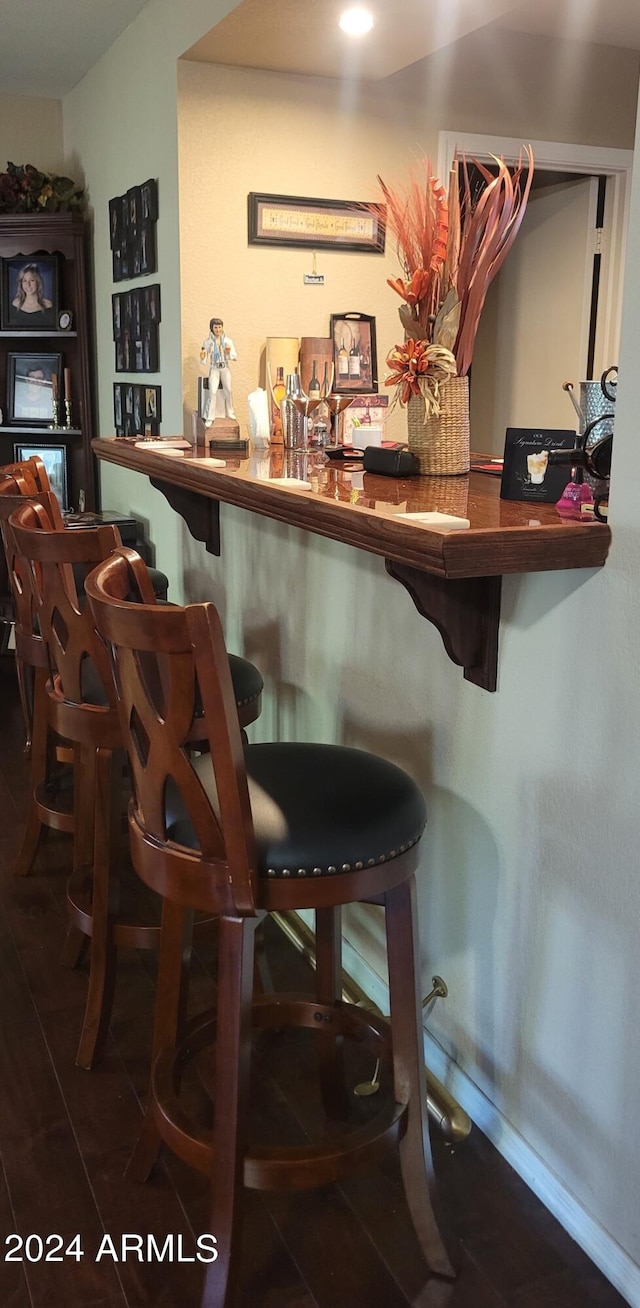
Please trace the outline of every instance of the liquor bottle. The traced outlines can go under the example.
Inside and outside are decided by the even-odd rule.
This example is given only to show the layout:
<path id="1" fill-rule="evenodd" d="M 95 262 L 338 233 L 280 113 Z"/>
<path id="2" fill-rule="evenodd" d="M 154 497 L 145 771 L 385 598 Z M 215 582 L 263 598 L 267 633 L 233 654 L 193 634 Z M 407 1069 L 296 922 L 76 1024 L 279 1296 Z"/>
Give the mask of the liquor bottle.
<path id="1" fill-rule="evenodd" d="M 359 379 L 361 374 L 361 358 L 359 348 L 355 340 L 349 352 L 348 365 L 348 369 L 349 377 L 353 379 Z"/>
<path id="2" fill-rule="evenodd" d="M 286 387 L 284 377 L 284 371 L 283 367 L 277 367 L 276 374 L 276 379 L 272 389 L 274 403 L 279 409 L 286 392 Z"/>
<path id="3" fill-rule="evenodd" d="M 549 464 L 582 468 L 590 475 L 598 480 L 606 480 L 610 476 L 613 432 L 603 436 L 590 446 L 582 445 L 573 449 L 567 450 L 558 449 L 549 451 Z M 588 428 L 583 441 L 589 432 Z M 596 423 L 603 420 L 597 418 Z"/>
<path id="4" fill-rule="evenodd" d="M 320 389 L 320 383 L 317 374 L 316 360 L 314 358 L 312 374 L 308 387 L 308 394 L 310 399 L 319 399 L 321 394 Z"/>
<path id="5" fill-rule="evenodd" d="M 361 359 L 361 374 L 364 381 L 368 384 L 371 379 L 371 363 L 369 346 L 365 343 L 362 350 Z"/>
<path id="6" fill-rule="evenodd" d="M 341 346 L 338 352 L 337 363 L 338 378 L 345 379 L 349 377 L 349 355 L 344 343 L 344 338 L 342 338 Z"/>

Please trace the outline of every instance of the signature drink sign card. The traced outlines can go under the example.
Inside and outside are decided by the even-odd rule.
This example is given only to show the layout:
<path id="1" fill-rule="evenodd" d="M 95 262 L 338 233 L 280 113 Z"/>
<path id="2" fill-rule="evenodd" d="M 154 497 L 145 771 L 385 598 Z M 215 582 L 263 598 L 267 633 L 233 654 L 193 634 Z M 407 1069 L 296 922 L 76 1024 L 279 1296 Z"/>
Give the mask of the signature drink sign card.
<path id="1" fill-rule="evenodd" d="M 501 499 L 551 503 L 557 503 L 570 479 L 571 469 L 565 466 L 554 466 L 549 463 L 549 451 L 553 449 L 573 449 L 577 440 L 575 431 L 563 429 L 544 429 L 508 428 L 506 432 L 504 459 L 500 495 Z"/>

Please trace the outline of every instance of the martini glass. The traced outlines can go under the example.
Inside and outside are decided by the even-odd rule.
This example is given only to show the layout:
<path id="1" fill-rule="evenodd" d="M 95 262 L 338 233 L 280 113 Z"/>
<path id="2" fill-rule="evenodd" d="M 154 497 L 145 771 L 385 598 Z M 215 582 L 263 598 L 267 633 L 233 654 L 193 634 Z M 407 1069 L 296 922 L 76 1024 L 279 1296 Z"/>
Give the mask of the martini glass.
<path id="1" fill-rule="evenodd" d="M 302 394 L 297 396 L 292 396 L 293 403 L 298 413 L 302 415 L 305 421 L 304 424 L 303 444 L 302 448 L 307 448 L 309 443 L 309 429 L 308 420 L 321 402 L 320 397 L 311 398 L 306 395 Z"/>
<path id="2" fill-rule="evenodd" d="M 333 447 L 343 444 L 343 421 L 341 416 L 346 409 L 353 403 L 355 396 L 345 395 L 335 393 L 331 393 L 326 397 L 325 401 L 330 411 L 333 421 L 333 438 L 331 442 Z"/>

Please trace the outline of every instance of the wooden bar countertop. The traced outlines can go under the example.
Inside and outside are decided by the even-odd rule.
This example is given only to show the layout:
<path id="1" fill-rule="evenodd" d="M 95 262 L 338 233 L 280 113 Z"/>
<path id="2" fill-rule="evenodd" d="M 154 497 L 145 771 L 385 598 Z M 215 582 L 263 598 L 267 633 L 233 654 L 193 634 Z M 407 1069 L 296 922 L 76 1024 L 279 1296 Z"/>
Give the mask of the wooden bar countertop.
<path id="1" fill-rule="evenodd" d="M 92 441 L 97 457 L 149 476 L 179 512 L 184 512 L 179 492 L 192 492 L 181 499 L 188 504 L 196 496 L 234 505 L 353 546 L 441 578 L 497 577 L 506 574 L 602 566 L 607 556 L 611 537 L 609 526 L 593 520 L 579 521 L 562 518 L 554 505 L 500 500 L 500 477 L 474 472 L 458 478 L 412 477 L 403 480 L 361 472 L 363 466 L 328 463 L 323 455 L 293 452 L 276 446 L 246 458 L 228 457 L 222 466 L 197 448 L 176 456 L 157 449 L 140 447 L 130 438 L 102 438 Z M 401 515 L 435 510 L 470 519 L 469 529 L 439 530 Z M 294 483 L 303 478 L 310 482 L 310 490 Z M 286 484 L 270 479 L 287 477 Z"/>

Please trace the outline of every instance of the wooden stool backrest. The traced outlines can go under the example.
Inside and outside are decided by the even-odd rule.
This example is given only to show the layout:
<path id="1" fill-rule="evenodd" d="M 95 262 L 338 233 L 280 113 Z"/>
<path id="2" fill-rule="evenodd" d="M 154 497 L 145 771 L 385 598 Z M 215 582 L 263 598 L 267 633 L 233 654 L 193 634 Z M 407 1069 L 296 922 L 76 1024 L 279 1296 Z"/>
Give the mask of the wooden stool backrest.
<path id="1" fill-rule="evenodd" d="M 130 825 L 133 860 L 140 876 L 162 894 L 187 906 L 213 912 L 241 915 L 254 914 L 256 854 L 241 735 L 228 658 L 217 611 L 211 603 L 183 607 L 131 603 L 124 597 L 130 593 L 134 552 L 120 547 L 86 579 L 86 592 L 98 630 L 111 652 L 121 728 L 132 774 L 134 797 Z M 204 710 L 205 736 L 210 753 L 217 796 L 216 813 L 194 768 L 188 744 L 193 735 L 192 722 L 198 697 Z M 176 788 L 195 833 L 199 849 L 187 849 L 167 839 L 166 794 Z"/>
<path id="2" fill-rule="evenodd" d="M 16 650 L 18 657 L 31 667 L 44 667 L 47 663 L 46 652 L 40 632 L 29 575 L 29 570 L 14 549 L 8 526 L 9 518 L 14 511 L 28 502 L 37 502 L 44 508 L 51 520 L 62 525 L 62 519 L 57 498 L 49 491 L 34 492 L 20 487 L 27 485 L 21 478 L 8 475 L 0 480 L 0 528 L 8 577 L 8 582 L 14 609 Z"/>
<path id="3" fill-rule="evenodd" d="M 52 490 L 44 461 L 38 456 L 32 456 L 28 459 L 0 467 L 0 481 L 6 476 L 13 477 L 21 493 L 30 495 Z"/>
<path id="4" fill-rule="evenodd" d="M 51 673 L 57 675 L 64 699 L 76 704 L 84 703 L 89 669 L 94 668 L 102 684 L 109 707 L 116 708 L 108 654 L 96 631 L 89 608 L 80 604 L 73 569 L 79 568 L 83 576 L 111 553 L 120 543 L 119 532 L 112 526 L 73 530 L 56 527 L 50 508 L 34 500 L 27 500 L 11 514 L 8 522 L 9 544 L 28 578 L 39 627 L 46 646 Z"/>

